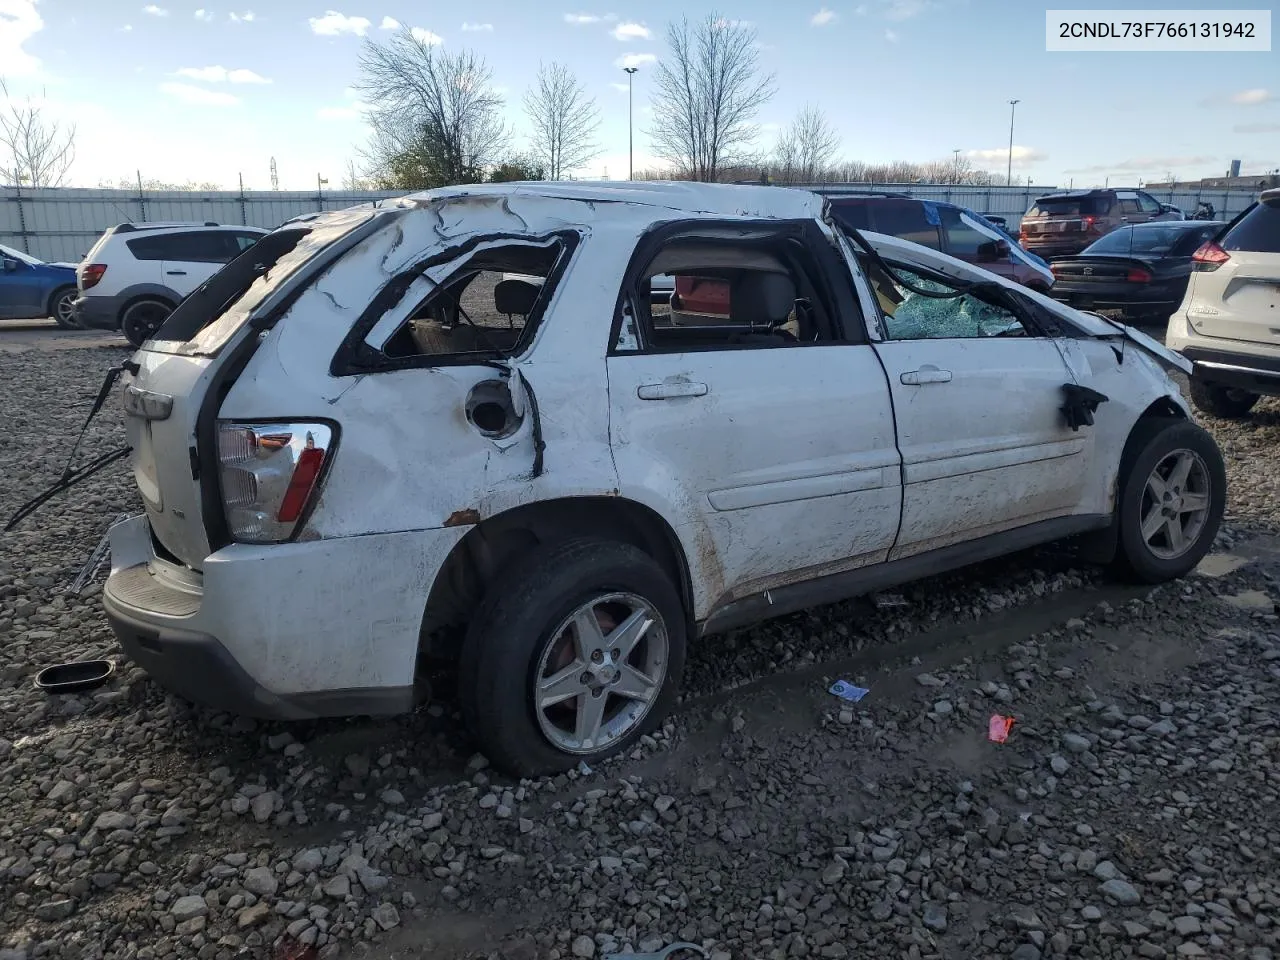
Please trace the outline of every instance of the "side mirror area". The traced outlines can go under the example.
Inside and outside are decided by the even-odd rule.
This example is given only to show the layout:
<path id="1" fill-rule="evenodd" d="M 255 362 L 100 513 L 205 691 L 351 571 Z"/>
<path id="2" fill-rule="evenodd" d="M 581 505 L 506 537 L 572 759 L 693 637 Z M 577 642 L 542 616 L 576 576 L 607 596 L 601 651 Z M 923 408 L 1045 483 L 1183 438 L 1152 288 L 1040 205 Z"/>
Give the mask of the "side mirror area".
<path id="1" fill-rule="evenodd" d="M 3 271 L 6 273 L 11 273 L 16 271 L 19 265 L 17 260 L 6 258 L 3 261 Z"/>
<path id="2" fill-rule="evenodd" d="M 1010 255 L 1011 249 L 1010 245 L 1005 240 L 992 240 L 980 245 L 977 249 L 977 254 L 979 261 L 986 262 L 998 261 Z"/>

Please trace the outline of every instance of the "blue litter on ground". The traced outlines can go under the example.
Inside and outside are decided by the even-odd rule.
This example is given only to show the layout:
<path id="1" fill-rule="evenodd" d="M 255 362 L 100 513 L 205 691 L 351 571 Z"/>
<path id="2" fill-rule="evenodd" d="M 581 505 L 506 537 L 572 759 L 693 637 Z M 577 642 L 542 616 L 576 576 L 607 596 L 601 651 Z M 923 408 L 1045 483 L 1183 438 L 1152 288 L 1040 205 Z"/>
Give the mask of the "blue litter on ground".
<path id="1" fill-rule="evenodd" d="M 829 689 L 830 693 L 845 700 L 853 702 L 857 702 L 864 698 L 870 691 L 868 689 L 859 687 L 842 680 L 837 680 Z"/>

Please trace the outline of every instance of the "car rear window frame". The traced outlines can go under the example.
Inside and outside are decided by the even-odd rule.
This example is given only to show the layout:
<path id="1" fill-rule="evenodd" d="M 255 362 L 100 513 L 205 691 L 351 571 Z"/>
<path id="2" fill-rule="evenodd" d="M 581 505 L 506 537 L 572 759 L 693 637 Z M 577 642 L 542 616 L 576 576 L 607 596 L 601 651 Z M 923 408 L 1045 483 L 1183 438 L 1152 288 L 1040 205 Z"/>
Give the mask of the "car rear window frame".
<path id="1" fill-rule="evenodd" d="M 1219 234 L 1217 242 L 1226 252 L 1273 254 L 1280 253 L 1280 207 L 1256 201 Z M 1256 246 L 1239 246 L 1231 239 L 1243 229 L 1247 229 L 1256 233 L 1262 231 L 1255 224 L 1260 218 L 1269 218 L 1275 221 L 1269 232 L 1275 239 L 1271 249 L 1261 249 Z"/>

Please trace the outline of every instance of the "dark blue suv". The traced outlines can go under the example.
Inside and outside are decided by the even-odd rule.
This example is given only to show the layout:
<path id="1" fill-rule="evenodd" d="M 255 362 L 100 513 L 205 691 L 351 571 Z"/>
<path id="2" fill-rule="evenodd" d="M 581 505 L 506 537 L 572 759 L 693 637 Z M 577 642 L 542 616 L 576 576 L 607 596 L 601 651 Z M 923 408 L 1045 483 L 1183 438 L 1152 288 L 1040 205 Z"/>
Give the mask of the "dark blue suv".
<path id="1" fill-rule="evenodd" d="M 74 318 L 72 304 L 77 296 L 75 265 L 60 263 L 47 263 L 22 252 L 0 245 L 0 319 L 35 319 L 54 318 L 60 327 L 73 329 L 77 327 Z"/>

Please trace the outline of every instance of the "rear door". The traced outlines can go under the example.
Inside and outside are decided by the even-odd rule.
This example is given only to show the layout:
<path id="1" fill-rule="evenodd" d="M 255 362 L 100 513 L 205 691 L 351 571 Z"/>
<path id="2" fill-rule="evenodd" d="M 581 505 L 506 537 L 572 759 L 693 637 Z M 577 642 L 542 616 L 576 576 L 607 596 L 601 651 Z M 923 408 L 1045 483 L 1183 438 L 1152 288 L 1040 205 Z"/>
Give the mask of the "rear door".
<path id="1" fill-rule="evenodd" d="M 240 246 L 229 231 L 199 230 L 172 234 L 165 238 L 162 282 L 181 296 L 186 296 L 202 283 L 211 277 L 240 252 Z"/>
<path id="2" fill-rule="evenodd" d="M 1144 222 L 1150 218 L 1142 209 L 1135 191 L 1118 191 L 1116 195 L 1116 208 L 1113 212 L 1113 219 L 1116 224 L 1129 225 Z"/>
<path id="3" fill-rule="evenodd" d="M 681 277 L 720 263 L 730 290 L 727 318 L 698 328 L 666 325 L 635 302 L 637 325 L 623 316 L 608 362 L 611 444 L 619 475 L 660 491 L 717 574 L 704 603 L 749 595 L 799 578 L 882 561 L 896 536 L 901 498 L 900 463 L 894 440 L 893 415 L 883 369 L 865 338 L 845 266 L 813 222 L 801 243 L 794 226 L 771 221 L 728 230 L 712 244 L 660 247 L 651 266 Z"/>
<path id="4" fill-rule="evenodd" d="M 1189 323 L 1196 333 L 1203 336 L 1276 345 L 1280 345 L 1280 192 L 1249 209 L 1229 228 L 1218 243 L 1227 258 L 1223 260 L 1194 263 L 1187 298 Z"/>

